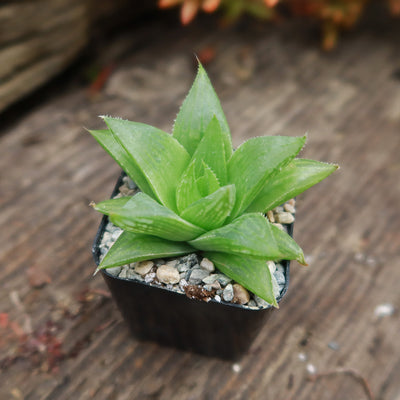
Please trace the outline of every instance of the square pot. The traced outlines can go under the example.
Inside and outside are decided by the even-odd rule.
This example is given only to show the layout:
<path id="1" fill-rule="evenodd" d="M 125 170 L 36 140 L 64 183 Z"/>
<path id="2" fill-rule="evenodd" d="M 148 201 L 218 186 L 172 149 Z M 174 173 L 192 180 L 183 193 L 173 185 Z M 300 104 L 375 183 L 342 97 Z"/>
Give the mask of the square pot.
<path id="1" fill-rule="evenodd" d="M 262 309 L 251 309 L 247 307 L 222 301 L 218 302 L 213 299 L 207 302 L 189 298 L 183 294 L 171 291 L 163 287 L 144 282 L 116 277 L 102 269 L 101 273 L 134 337 L 140 340 L 147 340 L 189 351 L 230 360 L 236 360 L 246 352 L 263 325 L 273 311 L 273 307 Z M 92 252 L 96 265 L 100 264 L 100 244 L 109 218 L 104 215 L 102 220 L 93 245 Z M 282 261 L 286 283 L 280 295 L 277 299 L 278 303 L 287 292 L 289 281 L 289 261 Z M 118 180 L 111 197 L 116 195 L 124 177 L 124 172 Z M 289 233 L 292 237 L 293 224 L 288 226 Z"/>

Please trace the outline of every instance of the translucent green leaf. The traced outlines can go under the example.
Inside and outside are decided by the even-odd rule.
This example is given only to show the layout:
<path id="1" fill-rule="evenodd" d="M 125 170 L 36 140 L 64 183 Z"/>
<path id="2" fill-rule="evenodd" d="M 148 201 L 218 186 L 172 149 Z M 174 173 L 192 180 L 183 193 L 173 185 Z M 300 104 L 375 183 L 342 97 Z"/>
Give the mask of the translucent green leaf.
<path id="1" fill-rule="evenodd" d="M 246 212 L 265 212 L 272 209 L 290 199 L 300 194 L 306 190 L 324 179 L 336 170 L 338 166 L 317 161 L 304 159 L 295 159 L 288 165 L 279 172 L 264 186 L 259 194 L 246 210 Z"/>
<path id="2" fill-rule="evenodd" d="M 97 204 L 93 202 L 89 205 L 94 207 L 93 208 L 97 210 L 99 205 L 102 207 L 102 213 L 107 215 L 111 212 L 117 210 L 122 209 L 126 204 L 132 197 L 130 196 L 126 196 L 128 197 L 124 197 L 107 200 Z"/>
<path id="3" fill-rule="evenodd" d="M 220 125 L 224 144 L 225 154 L 226 161 L 229 159 L 232 153 L 232 146 L 229 128 L 218 98 L 204 69 L 200 63 L 199 65 L 198 72 L 195 80 L 177 116 L 174 126 L 173 135 L 186 149 L 190 155 L 193 155 L 214 115 L 216 116 Z"/>
<path id="4" fill-rule="evenodd" d="M 227 176 L 224 143 L 224 137 L 218 120 L 214 115 L 205 132 L 192 158 L 197 162 L 196 166 L 197 168 L 196 172 L 199 176 L 202 167 L 201 162 L 204 161 L 211 169 L 215 174 L 220 184 L 225 185 L 226 184 Z"/>
<path id="5" fill-rule="evenodd" d="M 198 189 L 202 197 L 209 196 L 207 195 L 211 194 L 220 188 L 220 185 L 218 180 L 214 172 L 203 162 L 203 176 L 197 179 L 197 183 Z"/>
<path id="6" fill-rule="evenodd" d="M 183 172 L 186 168 L 190 161 L 190 156 L 181 144 L 170 135 L 156 128 L 140 123 L 127 121 L 120 119 L 104 117 L 105 121 L 114 134 L 116 138 L 134 161 L 137 167 L 145 177 L 149 185 L 159 201 L 164 205 L 172 210 L 176 211 L 176 201 L 175 196 L 178 183 Z"/>
<path id="7" fill-rule="evenodd" d="M 103 130 L 88 130 L 96 140 L 106 151 L 119 165 L 126 173 L 137 184 L 141 191 L 147 194 L 153 198 L 156 198 L 144 175 L 134 160 L 121 144 L 116 139 L 112 131 L 107 129 Z"/>
<path id="8" fill-rule="evenodd" d="M 271 276 L 270 272 L 265 260 L 248 256 L 216 252 L 205 252 L 204 256 L 211 260 L 220 271 L 269 303 L 277 308 L 279 308 L 274 295 Z"/>
<path id="9" fill-rule="evenodd" d="M 228 185 L 219 189 L 210 195 L 199 200 L 193 203 L 179 215 L 184 219 L 206 230 L 216 229 L 222 225 L 233 208 L 235 201 L 235 189 L 234 185 Z"/>
<path id="10" fill-rule="evenodd" d="M 266 260 L 274 260 L 281 259 L 282 254 L 277 243 L 269 222 L 260 214 L 255 213 L 251 214 L 246 214 L 238 218 L 229 224 L 206 233 L 189 243 L 198 250 L 226 252 L 241 254 L 262 258 Z"/>
<path id="11" fill-rule="evenodd" d="M 275 241 L 278 247 L 281 254 L 280 259 L 291 260 L 296 260 L 301 264 L 306 266 L 307 264 L 305 260 L 303 252 L 299 245 L 295 241 L 291 236 L 274 225 L 270 224 L 271 229 L 274 236 Z"/>
<path id="12" fill-rule="evenodd" d="M 266 136 L 268 137 L 258 137 L 250 139 L 241 145 L 234 153 L 229 161 L 227 166 L 228 172 L 228 182 L 235 184 L 237 193 L 236 195 L 237 199 L 234 209 L 229 219 L 231 220 L 241 214 L 251 203 L 256 197 L 265 185 L 267 181 L 273 177 L 282 168 L 288 164 L 299 152 L 304 145 L 306 137 Z"/>
<path id="13" fill-rule="evenodd" d="M 155 236 L 174 241 L 186 241 L 191 240 L 204 233 L 203 229 L 192 224 L 182 219 L 172 211 L 156 202 L 144 193 L 138 193 L 129 200 L 123 208 L 118 205 L 115 209 L 111 209 L 113 200 L 108 200 L 97 204 L 93 207 L 99 211 L 109 215 L 110 221 L 121 228 L 130 232 L 139 233 Z"/>
<path id="14" fill-rule="evenodd" d="M 177 208 L 179 212 L 180 212 L 187 208 L 191 204 L 196 201 L 200 199 L 202 196 L 199 190 L 197 181 L 196 172 L 196 162 L 193 160 L 189 165 L 182 176 L 177 188 L 176 193 Z"/>
<path id="15" fill-rule="evenodd" d="M 108 268 L 132 263 L 138 261 L 167 257 L 173 257 L 191 253 L 195 250 L 184 242 L 175 242 L 163 239 L 157 237 L 123 231 L 101 262 L 98 269 Z"/>

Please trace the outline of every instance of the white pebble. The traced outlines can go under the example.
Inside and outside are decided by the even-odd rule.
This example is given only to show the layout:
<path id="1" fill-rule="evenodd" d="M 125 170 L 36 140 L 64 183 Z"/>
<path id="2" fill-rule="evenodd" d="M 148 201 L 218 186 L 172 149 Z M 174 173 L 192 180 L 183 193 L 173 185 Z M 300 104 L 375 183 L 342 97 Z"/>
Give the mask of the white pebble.
<path id="1" fill-rule="evenodd" d="M 391 316 L 394 312 L 394 307 L 392 304 L 388 303 L 384 303 L 377 306 L 374 311 L 375 316 L 380 317 Z"/>
<path id="2" fill-rule="evenodd" d="M 293 223 L 295 219 L 293 215 L 289 212 L 283 212 L 276 214 L 275 218 L 278 223 L 285 224 L 289 224 Z"/>
<path id="3" fill-rule="evenodd" d="M 215 268 L 213 262 L 206 258 L 203 258 L 203 259 L 200 264 L 200 267 L 209 272 L 211 272 L 210 273 L 215 271 Z"/>
<path id="4" fill-rule="evenodd" d="M 235 373 L 239 373 L 241 370 L 241 368 L 240 364 L 236 363 L 232 365 L 232 369 Z"/>
<path id="5" fill-rule="evenodd" d="M 307 360 L 307 357 L 305 353 L 299 353 L 298 356 L 299 360 L 304 362 L 305 361 Z"/>
<path id="6" fill-rule="evenodd" d="M 143 276 L 150 272 L 154 265 L 153 261 L 144 261 L 137 263 L 134 268 L 135 272 Z"/>
<path id="7" fill-rule="evenodd" d="M 295 209 L 291 204 L 287 203 L 284 206 L 284 210 L 292 214 L 294 214 L 295 213 Z"/>
<path id="8" fill-rule="evenodd" d="M 180 280 L 180 276 L 178 271 L 176 268 L 166 265 L 161 265 L 157 270 L 156 274 L 159 281 L 163 283 L 170 284 L 168 283 L 174 284 L 179 282 Z"/>
<path id="9" fill-rule="evenodd" d="M 267 261 L 267 265 L 269 269 L 271 274 L 273 274 L 275 271 L 276 270 L 276 266 L 274 262 L 272 261 Z"/>
<path id="10" fill-rule="evenodd" d="M 312 375 L 316 374 L 317 370 L 315 366 L 313 364 L 309 363 L 308 363 L 306 367 L 307 371 L 310 375 Z"/>
<path id="11" fill-rule="evenodd" d="M 215 295 L 214 299 L 216 300 L 214 301 L 221 302 L 221 297 L 219 295 Z"/>

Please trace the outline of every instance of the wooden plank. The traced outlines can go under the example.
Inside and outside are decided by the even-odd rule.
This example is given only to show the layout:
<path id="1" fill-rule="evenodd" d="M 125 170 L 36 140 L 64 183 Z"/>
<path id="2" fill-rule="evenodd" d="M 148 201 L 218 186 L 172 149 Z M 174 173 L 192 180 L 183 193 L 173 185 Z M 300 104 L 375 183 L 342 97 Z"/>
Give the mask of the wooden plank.
<path id="1" fill-rule="evenodd" d="M 398 341 L 400 297 L 398 289 L 400 253 L 399 219 L 400 82 L 392 76 L 400 62 L 400 51 L 396 43 L 400 28 L 394 24 L 387 27 L 386 36 L 373 36 L 363 29 L 344 40 L 335 54 L 325 55 L 309 43 L 307 30 L 301 26 L 284 26 L 277 32 L 265 27 L 247 27 L 245 31 L 229 30 L 222 35 L 199 22 L 187 29 L 165 27 L 162 35 L 122 61 L 95 102 L 87 97 L 85 88 L 57 93 L 53 98 L 22 114 L 20 120 L 4 129 L 0 138 L 0 233 L 1 237 L 0 258 L 0 311 L 25 330 L 32 326 L 31 339 L 50 326 L 48 341 L 60 341 L 63 359 L 53 361 L 47 352 L 21 346 L 14 327 L 0 327 L 0 397 L 49 400 L 84 399 L 300 399 L 343 399 L 368 398 L 357 374 L 368 382 L 376 399 L 398 400 L 400 391 L 400 345 Z M 259 334 L 250 352 L 234 367 L 229 363 L 132 340 L 100 278 L 91 276 L 94 267 L 89 250 L 100 218 L 86 204 L 107 198 L 119 170 L 82 127 L 99 127 L 97 115 L 109 114 L 142 121 L 168 130 L 195 72 L 192 53 L 213 44 L 218 54 L 207 69 L 221 99 L 236 145 L 247 138 L 267 133 L 297 135 L 309 131 L 309 142 L 302 156 L 341 164 L 341 171 L 299 197 L 295 236 L 308 257 L 310 268 L 293 265 L 289 294 Z M 26 271 L 33 265 L 51 276 L 51 282 L 40 289 L 30 287 Z M 374 312 L 377 306 L 387 303 L 394 306 L 394 315 L 378 317 Z M 156 21 L 139 33 L 144 38 L 161 25 Z M 323 375 L 311 382 L 310 366 Z"/>

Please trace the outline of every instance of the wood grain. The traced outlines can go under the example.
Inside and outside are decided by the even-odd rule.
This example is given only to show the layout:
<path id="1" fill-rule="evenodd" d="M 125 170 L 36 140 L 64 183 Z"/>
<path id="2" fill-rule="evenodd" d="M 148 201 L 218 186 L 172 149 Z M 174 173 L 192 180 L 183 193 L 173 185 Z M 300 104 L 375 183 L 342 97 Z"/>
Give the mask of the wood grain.
<path id="1" fill-rule="evenodd" d="M 320 52 L 310 31 L 300 25 L 283 25 L 279 31 L 259 26 L 221 31 L 199 22 L 186 29 L 162 27 L 164 33 L 135 52 L 127 55 L 112 75 L 99 99 L 88 99 L 85 88 L 61 92 L 22 114 L 19 120 L 0 133 L 0 236 L 0 313 L 8 313 L 9 325 L 0 327 L 0 398 L 25 400 L 108 399 L 249 399 L 300 400 L 367 399 L 366 391 L 353 375 L 337 372 L 310 382 L 309 363 L 320 373 L 353 369 L 368 382 L 376 400 L 398 400 L 400 395 L 399 289 L 400 273 L 400 220 L 398 211 L 400 196 L 400 82 L 393 73 L 400 66 L 399 25 L 388 25 L 380 35 L 362 29 L 343 40 L 339 49 L 328 56 Z M 145 122 L 169 131 L 179 106 L 196 72 L 192 54 L 211 44 L 216 50 L 216 57 L 207 68 L 225 110 L 236 146 L 246 138 L 266 134 L 301 135 L 308 130 L 308 144 L 302 156 L 341 164 L 339 172 L 299 197 L 294 236 L 306 252 L 310 268 L 293 265 L 289 291 L 279 310 L 274 313 L 235 372 L 230 363 L 164 348 L 152 343 L 140 343 L 130 337 L 100 277 L 91 277 L 94 269 L 90 248 L 100 217 L 89 208 L 87 203 L 107 198 L 120 171 L 116 165 L 81 127 L 100 127 L 97 115 L 108 114 Z M 61 342 L 62 358 L 53 362 L 44 348 L 42 352 L 23 347 L 14 327 L 33 328 L 27 337 L 35 339 L 48 323 L 55 324 L 48 338 Z M 30 288 L 26 271 L 33 265 L 47 273 L 53 281 L 40 289 Z M 378 305 L 387 303 L 394 305 L 394 315 L 378 317 L 373 312 Z M 161 25 L 157 21 L 135 34 L 145 38 Z"/>

